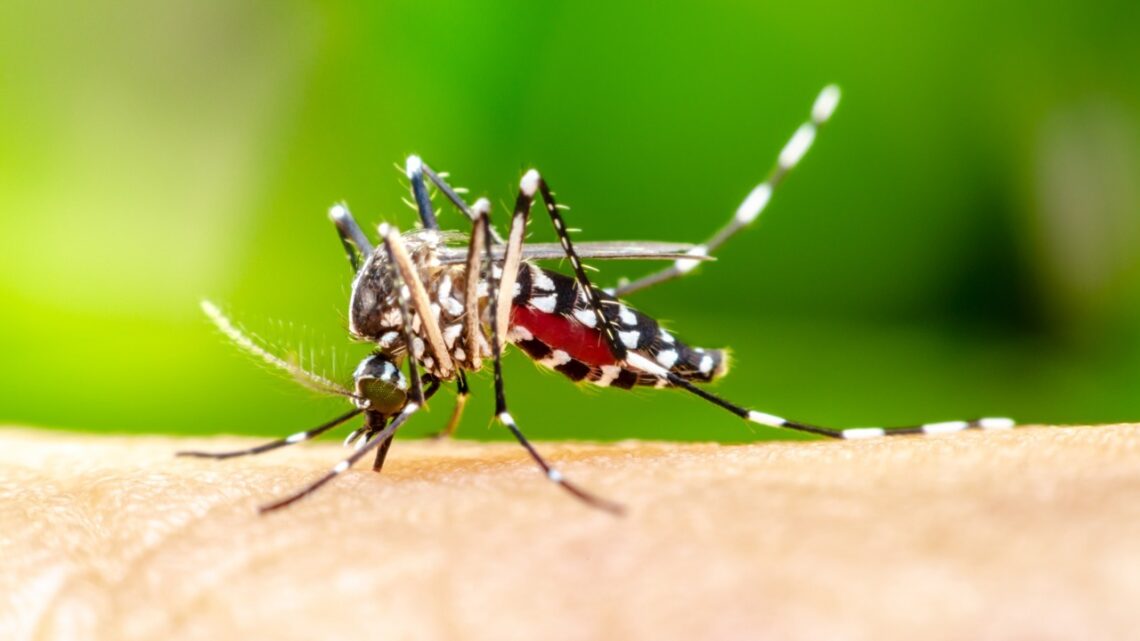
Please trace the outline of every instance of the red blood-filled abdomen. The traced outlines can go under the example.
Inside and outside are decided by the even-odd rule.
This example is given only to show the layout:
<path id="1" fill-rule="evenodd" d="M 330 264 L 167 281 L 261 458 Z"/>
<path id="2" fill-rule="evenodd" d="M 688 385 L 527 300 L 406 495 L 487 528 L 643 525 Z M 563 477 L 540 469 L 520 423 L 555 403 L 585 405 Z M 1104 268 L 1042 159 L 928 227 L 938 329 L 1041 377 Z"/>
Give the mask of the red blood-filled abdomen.
<path id="1" fill-rule="evenodd" d="M 562 350 L 573 358 L 591 366 L 613 365 L 616 361 L 600 332 L 562 315 L 543 312 L 531 307 L 514 305 L 511 314 L 511 325 L 527 329 L 534 338 L 555 350 Z"/>

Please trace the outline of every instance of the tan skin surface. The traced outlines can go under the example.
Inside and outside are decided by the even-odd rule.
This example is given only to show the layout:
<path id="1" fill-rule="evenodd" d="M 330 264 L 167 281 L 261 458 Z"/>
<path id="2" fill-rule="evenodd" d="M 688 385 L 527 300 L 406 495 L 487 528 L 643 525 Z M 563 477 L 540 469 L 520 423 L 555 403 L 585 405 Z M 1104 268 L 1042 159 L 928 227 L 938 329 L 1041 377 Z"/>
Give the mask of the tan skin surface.
<path id="1" fill-rule="evenodd" d="M 597 445 L 539 444 L 572 479 L 629 507 L 629 516 L 618 518 L 585 508 L 545 481 L 517 445 L 398 441 L 381 476 L 361 465 L 304 502 L 262 518 L 254 508 L 316 477 L 345 453 L 333 445 L 300 446 L 257 457 L 224 461 L 173 459 L 175 449 L 247 447 L 249 439 L 112 438 L 0 429 L 0 633 L 0 639 L 655 639 L 1126 639 L 1140 634 L 1140 427 L 1054 428 L 849 442 L 787 442 L 736 446 L 635 443 Z"/>

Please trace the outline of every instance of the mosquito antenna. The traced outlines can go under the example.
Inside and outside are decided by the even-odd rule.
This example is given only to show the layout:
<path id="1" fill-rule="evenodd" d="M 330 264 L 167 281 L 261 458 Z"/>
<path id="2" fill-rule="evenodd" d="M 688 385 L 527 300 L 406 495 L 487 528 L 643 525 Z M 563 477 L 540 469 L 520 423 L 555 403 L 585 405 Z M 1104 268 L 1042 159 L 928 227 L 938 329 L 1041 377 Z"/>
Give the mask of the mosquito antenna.
<path id="1" fill-rule="evenodd" d="M 218 329 L 238 347 L 269 365 L 289 374 L 300 383 L 317 391 L 353 398 L 356 396 L 342 385 L 287 361 L 273 354 L 240 329 L 211 301 L 204 299 L 201 303 L 202 310 Z"/>

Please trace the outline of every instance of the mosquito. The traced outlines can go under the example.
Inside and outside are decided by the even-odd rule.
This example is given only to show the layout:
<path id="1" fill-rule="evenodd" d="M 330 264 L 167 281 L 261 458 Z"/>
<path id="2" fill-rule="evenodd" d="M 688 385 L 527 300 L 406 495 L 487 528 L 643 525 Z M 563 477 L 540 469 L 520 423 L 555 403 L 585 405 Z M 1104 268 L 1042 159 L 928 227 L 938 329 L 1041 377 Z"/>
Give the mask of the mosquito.
<path id="1" fill-rule="evenodd" d="M 259 507 L 262 513 L 279 509 L 306 497 L 374 451 L 373 470 L 381 471 L 396 432 L 446 383 L 455 382 L 458 400 L 442 434 L 451 436 L 459 422 L 470 391 L 466 373 L 479 371 L 489 359 L 494 372 L 495 418 L 509 430 L 549 480 L 589 506 L 620 514 L 623 506 L 584 490 L 547 461 L 527 439 L 508 409 L 501 359 L 506 345 L 513 344 L 533 360 L 577 382 L 626 389 L 643 386 L 680 389 L 752 423 L 838 439 L 959 432 L 968 429 L 1009 429 L 1015 425 L 1011 419 L 997 418 L 932 423 L 887 429 L 881 427 L 831 428 L 788 419 L 741 406 L 701 387 L 727 373 L 727 356 L 723 350 L 692 347 L 623 300 L 633 293 L 694 272 L 719 247 L 759 218 L 778 187 L 812 147 L 819 129 L 830 119 L 840 100 L 839 87 L 830 84 L 815 98 L 810 117 L 790 136 L 765 180 L 750 191 L 730 219 L 712 238 L 699 245 L 647 242 L 574 243 L 550 186 L 538 171 L 530 169 L 521 178 L 507 237 L 502 239 L 492 227 L 490 202 L 482 197 L 469 206 L 459 192 L 417 156 L 407 158 L 405 169 L 421 227 L 403 234 L 390 224 L 379 224 L 379 242 L 375 247 L 343 204 L 329 211 L 354 273 L 349 308 L 349 331 L 353 338 L 377 345 L 355 370 L 351 389 L 283 360 L 237 328 L 209 301 L 202 307 L 218 328 L 240 347 L 316 389 L 346 397 L 354 405 L 351 410 L 319 426 L 245 450 L 225 452 L 183 452 L 179 455 L 221 459 L 257 454 L 310 440 L 362 414 L 364 423 L 345 439 L 355 450 L 320 477 L 290 495 Z M 672 264 L 640 279 L 606 290 L 593 286 L 581 260 L 666 260 Z M 430 182 L 470 221 L 469 235 L 440 229 L 428 188 Z M 532 205 L 540 199 L 557 235 L 558 243 L 523 244 Z M 572 276 L 537 266 L 537 260 L 569 259 Z"/>

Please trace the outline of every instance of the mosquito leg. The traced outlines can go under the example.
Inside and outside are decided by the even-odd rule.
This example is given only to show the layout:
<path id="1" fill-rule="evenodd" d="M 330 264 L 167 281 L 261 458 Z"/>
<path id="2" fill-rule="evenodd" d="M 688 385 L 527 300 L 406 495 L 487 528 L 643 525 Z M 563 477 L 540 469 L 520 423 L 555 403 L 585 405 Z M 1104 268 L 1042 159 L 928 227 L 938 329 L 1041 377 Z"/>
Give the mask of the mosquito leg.
<path id="1" fill-rule="evenodd" d="M 280 500 L 260 507 L 259 512 L 264 513 L 285 507 L 312 493 L 348 469 L 372 450 L 385 445 L 394 435 L 396 431 L 413 414 L 425 404 L 426 397 L 414 356 L 407 359 L 411 384 L 411 396 L 398 415 L 387 425 L 372 435 L 348 457 L 340 462 L 324 475 L 298 491 Z M 410 298 L 412 294 L 409 287 L 402 287 L 402 269 L 392 276 L 397 280 L 395 290 L 399 293 L 398 297 L 401 310 L 404 339 L 407 346 L 412 344 Z M 381 225 L 381 236 L 390 260 L 395 264 L 398 250 L 400 250 L 398 233 L 388 234 L 387 225 Z M 381 420 L 385 417 L 369 416 L 370 421 Z M 378 456 L 377 464 L 382 466 L 384 456 Z M 431 392 L 438 388 L 437 382 Z M 431 380 L 435 381 L 434 375 Z"/>
<path id="2" fill-rule="evenodd" d="M 355 409 L 315 428 L 295 433 L 287 437 L 250 448 L 241 450 L 218 452 L 190 451 L 178 451 L 175 456 L 217 459 L 224 459 L 259 454 L 286 446 L 311 440 L 361 413 L 362 409 Z"/>
<path id="3" fill-rule="evenodd" d="M 635 352 L 630 352 L 626 361 L 628 365 L 656 376 L 723 409 L 728 411 L 747 421 L 770 427 L 781 428 L 833 438 L 851 440 L 890 436 L 912 435 L 917 434 L 930 435 L 951 433 L 969 429 L 1000 430 L 1015 428 L 1014 420 L 1008 418 L 990 417 L 964 421 L 939 422 L 892 428 L 879 427 L 837 428 L 825 427 L 788 419 L 742 407 L 699 387 Z"/>
<path id="4" fill-rule="evenodd" d="M 406 174 L 410 182 L 411 190 L 422 225 L 424 229 L 439 229 L 431 201 L 424 179 L 423 163 L 417 155 L 407 157 L 405 168 Z"/>
<path id="5" fill-rule="evenodd" d="M 533 199 L 536 190 L 540 192 L 547 211 L 566 257 L 570 260 L 579 289 L 579 293 L 589 304 L 594 313 L 595 325 L 602 328 L 603 335 L 616 360 L 621 361 L 625 359 L 627 348 L 618 338 L 617 329 L 611 316 L 605 313 L 598 291 L 592 284 L 575 249 L 553 194 L 546 182 L 536 170 L 531 169 L 524 176 L 521 183 L 521 192 L 528 195 Z"/>
<path id="6" fill-rule="evenodd" d="M 386 223 L 380 226 L 380 234 L 387 248 L 391 261 L 396 267 L 401 279 L 408 290 L 411 306 L 421 323 L 427 335 L 431 357 L 424 357 L 422 341 L 417 337 L 412 337 L 409 332 L 412 325 L 410 317 L 405 325 L 409 348 L 411 355 L 410 362 L 422 358 L 427 368 L 437 370 L 441 378 L 449 378 L 455 367 L 445 342 L 436 316 L 432 311 L 430 298 L 413 262 L 408 254 L 398 231 Z"/>
<path id="7" fill-rule="evenodd" d="M 589 493 L 567 479 L 559 470 L 548 463 L 537 451 L 516 424 L 507 407 L 501 361 L 502 349 L 500 338 L 506 331 L 506 319 L 499 315 L 491 321 L 492 347 L 496 401 L 496 416 L 510 431 L 544 473 L 547 478 L 586 504 L 616 514 L 625 512 L 622 506 Z M 496 279 L 492 272 L 493 256 L 491 249 L 492 241 L 489 224 L 482 225 L 485 238 L 486 265 L 488 276 L 488 297 L 497 303 L 500 311 L 504 300 L 509 304 L 511 297 L 509 293 L 518 265 L 526 219 L 526 212 L 533 197 L 533 190 L 527 197 L 525 186 L 520 195 L 510 232 L 508 247 L 501 278 Z M 481 218 L 488 216 L 484 211 Z"/>
<path id="8" fill-rule="evenodd" d="M 436 172 L 418 157 L 414 156 L 407 162 L 412 163 L 412 158 L 419 163 L 423 173 L 448 199 L 458 209 L 471 221 L 475 222 L 478 217 L 474 206 L 469 206 L 458 190 L 449 185 L 441 174 Z M 491 232 L 496 244 L 500 244 L 503 242 L 496 231 L 492 228 Z"/>
<path id="9" fill-rule="evenodd" d="M 737 406 L 697 386 L 650 359 L 630 349 L 616 336 L 612 321 L 604 311 L 597 290 L 592 285 L 582 266 L 552 193 L 537 171 L 531 170 L 523 178 L 523 194 L 540 192 L 560 242 L 575 271 L 576 280 L 603 331 L 603 336 L 616 361 L 622 366 L 646 372 L 715 404 L 747 420 L 769 426 L 778 427 L 835 438 L 851 439 L 890 435 L 947 433 L 967 429 L 999 429 L 1013 427 L 1013 421 L 1003 418 L 988 418 L 971 421 L 959 421 L 935 423 L 889 429 L 883 428 L 866 428 L 836 429 L 789 420 Z M 508 258 L 512 246 L 508 244 Z M 508 275 L 504 266 L 504 279 Z"/>
<path id="10" fill-rule="evenodd" d="M 373 247 L 359 226 L 346 206 L 338 203 L 329 209 L 329 217 L 335 225 L 351 266 L 354 272 L 359 270 L 364 258 L 373 252 Z"/>
<path id="11" fill-rule="evenodd" d="M 470 237 L 465 268 L 466 273 L 463 335 L 465 339 L 467 362 L 473 371 L 481 369 L 485 343 L 483 335 L 479 291 L 482 256 L 489 226 L 490 202 L 484 197 L 475 202 L 473 209 L 475 216 Z"/>
<path id="12" fill-rule="evenodd" d="M 393 436 L 398 428 L 402 426 L 421 406 L 415 402 L 409 402 L 390 424 L 374 435 L 348 457 L 338 463 L 324 475 L 303 488 L 286 497 L 274 502 L 259 507 L 259 512 L 264 514 L 287 506 L 314 492 L 337 476 L 344 472 L 374 449 L 381 446 Z"/>
<path id="13" fill-rule="evenodd" d="M 834 85 L 829 85 L 823 89 L 814 102 L 809 120 L 801 125 L 787 142 L 779 154 L 776 163 L 765 180 L 753 189 L 738 207 L 733 217 L 726 225 L 704 244 L 692 248 L 689 252 L 694 258 L 678 258 L 673 265 L 631 282 L 621 284 L 612 290 L 613 295 L 621 297 L 684 275 L 696 268 L 700 262 L 699 258 L 708 256 L 724 243 L 754 221 L 764 210 L 775 190 L 790 171 L 798 165 L 813 143 L 818 129 L 830 119 L 840 99 L 840 89 Z"/>
<path id="14" fill-rule="evenodd" d="M 389 450 L 394 439 L 394 435 L 390 435 L 379 447 L 372 468 L 374 472 L 379 473 L 381 472 Z"/>
<path id="15" fill-rule="evenodd" d="M 466 377 L 462 370 L 457 370 L 457 393 L 456 402 L 451 415 L 446 425 L 441 431 L 436 433 L 430 437 L 438 440 L 442 439 L 451 438 L 454 434 L 463 414 L 470 391 Z"/>
<path id="16" fill-rule="evenodd" d="M 366 435 L 362 438 L 366 441 L 385 427 L 386 417 L 375 413 L 368 413 L 366 417 Z M 374 472 L 381 472 L 394 437 L 392 434 L 378 449 L 372 468 Z M 429 380 L 428 386 L 424 392 L 425 402 L 434 396 L 440 387 L 440 380 L 425 374 L 425 379 Z"/>

